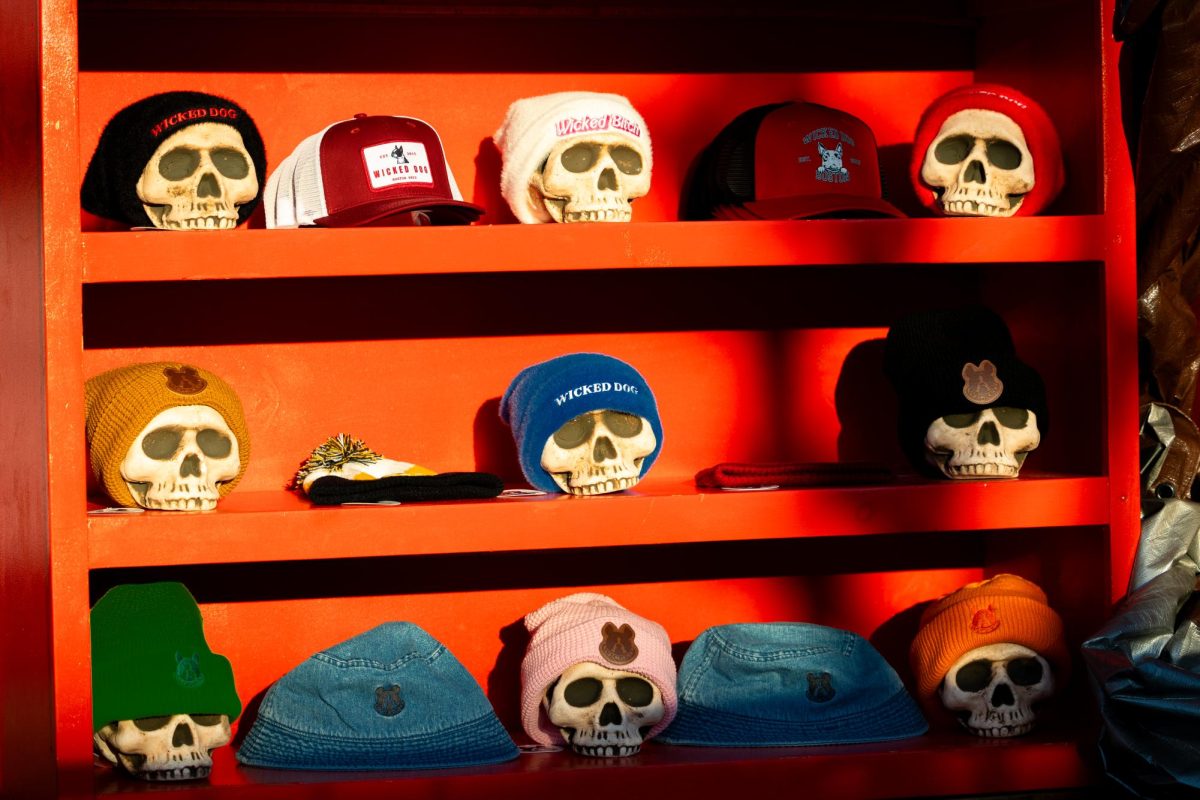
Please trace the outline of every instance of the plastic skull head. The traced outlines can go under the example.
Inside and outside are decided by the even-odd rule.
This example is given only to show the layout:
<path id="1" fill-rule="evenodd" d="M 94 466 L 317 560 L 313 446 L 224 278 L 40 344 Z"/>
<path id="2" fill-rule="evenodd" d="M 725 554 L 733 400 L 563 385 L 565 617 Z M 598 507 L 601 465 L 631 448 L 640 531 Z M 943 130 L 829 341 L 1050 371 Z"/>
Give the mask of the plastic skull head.
<path id="1" fill-rule="evenodd" d="M 1035 182 L 1034 163 L 1023 132 L 1014 120 L 998 112 L 980 109 L 967 109 L 951 115 L 945 120 L 926 153 L 921 172 L 922 179 L 939 193 L 938 203 L 946 215 L 1007 217 L 1016 213 L 1025 195 L 1033 189 Z"/>
<path id="2" fill-rule="evenodd" d="M 1048 662 L 1035 651 L 1017 644 L 998 643 L 973 649 L 962 656 L 947 673 L 940 689 L 941 701 L 946 708 L 956 713 L 961 724 L 972 733 L 980 737 L 997 738 L 1019 736 L 1032 730 L 1036 722 L 1034 705 L 1050 697 L 1056 689 Z"/>
<path id="3" fill-rule="evenodd" d="M 251 201 L 259 192 L 259 183 L 256 169 L 239 131 L 230 125 L 204 121 L 179 130 L 161 143 L 144 169 L 137 185 L 137 193 L 154 227 L 173 230 L 211 229 L 233 229 L 238 223 L 238 206 Z"/>
<path id="4" fill-rule="evenodd" d="M 1016 478 L 1028 453 L 1040 444 L 1036 413 L 1031 410 L 1007 407 L 994 407 L 972 413 L 952 414 L 938 418 L 926 429 L 925 454 L 928 461 L 948 477 L 960 479 Z"/>
<path id="5" fill-rule="evenodd" d="M 169 408 L 155 416 L 136 437 L 121 465 L 121 474 L 137 504 L 148 509 L 173 510 L 210 510 L 215 508 L 219 497 L 218 485 L 236 478 L 240 470 L 239 442 L 222 415 L 210 406 L 190 405 Z"/>
<path id="6" fill-rule="evenodd" d="M 173 715 L 117 721 L 108 724 L 94 734 L 95 749 L 106 760 L 121 767 L 134 776 L 150 781 L 173 781 L 208 778 L 212 768 L 211 750 L 229 743 L 231 736 L 230 720 L 227 715 L 177 714 Z"/>
<path id="7" fill-rule="evenodd" d="M 638 142 L 621 134 L 597 132 L 584 139 L 570 139 L 556 143 L 549 153 L 544 168 L 532 176 L 530 189 L 537 195 L 555 222 L 581 222 L 592 221 L 629 222 L 632 216 L 631 201 L 647 194 L 650 187 L 650 172 L 645 168 L 647 160 Z"/>
<path id="8" fill-rule="evenodd" d="M 543 449 L 540 464 L 563 491 L 575 495 L 596 495 L 628 489 L 640 480 L 643 460 L 655 450 L 657 440 L 650 421 L 643 417 L 613 410 L 597 410 L 578 415 L 559 428 L 547 441 Z"/>
<path id="9" fill-rule="evenodd" d="M 577 754 L 594 757 L 619 757 L 636 755 L 650 729 L 663 719 L 665 710 L 660 691 L 653 683 L 636 674 L 610 669 L 592 662 L 581 662 L 567 669 L 547 691 L 542 703 L 551 722 L 559 728 L 564 739 Z"/>

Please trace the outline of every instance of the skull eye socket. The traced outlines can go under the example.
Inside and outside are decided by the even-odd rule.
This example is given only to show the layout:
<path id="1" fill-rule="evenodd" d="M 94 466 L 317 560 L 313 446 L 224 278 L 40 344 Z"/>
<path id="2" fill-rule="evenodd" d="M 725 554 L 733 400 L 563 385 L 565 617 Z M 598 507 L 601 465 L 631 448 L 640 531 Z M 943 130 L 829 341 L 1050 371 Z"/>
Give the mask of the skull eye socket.
<path id="1" fill-rule="evenodd" d="M 964 135 L 948 137 L 937 144 L 934 150 L 934 156 L 940 163 L 948 165 L 958 164 L 965 160 L 973 147 L 974 141 L 972 137 Z"/>
<path id="2" fill-rule="evenodd" d="M 144 437 L 141 445 L 144 453 L 149 457 L 156 460 L 166 460 L 172 457 L 177 451 L 182 438 L 182 431 L 175 427 L 161 427 L 150 432 Z"/>
<path id="3" fill-rule="evenodd" d="M 1041 681 L 1043 676 L 1043 667 L 1038 659 L 1030 657 L 1022 657 L 1011 660 L 1007 666 L 1007 671 L 1010 678 L 1016 685 L 1027 686 L 1033 685 Z"/>
<path id="4" fill-rule="evenodd" d="M 640 678 L 620 678 L 616 683 L 617 693 L 621 700 L 631 707 L 643 707 L 649 705 L 653 700 L 653 688 L 649 682 Z"/>
<path id="5" fill-rule="evenodd" d="M 1004 427 L 1012 429 L 1019 429 L 1024 428 L 1028 421 L 1029 415 L 1029 410 L 1009 407 L 997 407 L 992 409 L 993 413 L 997 419 Z"/>
<path id="6" fill-rule="evenodd" d="M 1009 170 L 1019 167 L 1023 159 L 1021 151 L 1012 143 L 999 139 L 988 142 L 986 150 L 989 161 L 998 168 Z"/>
<path id="7" fill-rule="evenodd" d="M 594 704 L 599 699 L 602 692 L 602 683 L 596 678 L 580 678 L 568 684 L 564 689 L 563 697 L 568 704 L 574 707 L 586 707 Z"/>
<path id="8" fill-rule="evenodd" d="M 170 716 L 156 716 L 137 719 L 133 720 L 134 725 L 139 729 L 143 731 L 149 732 L 158 730 L 166 726 L 171 718 Z"/>
<path id="9" fill-rule="evenodd" d="M 941 418 L 948 426 L 955 428 L 967 428 L 976 422 L 981 414 L 978 413 L 965 413 L 961 414 L 951 414 Z"/>
<path id="10" fill-rule="evenodd" d="M 221 174 L 230 179 L 242 179 L 248 176 L 249 170 L 249 164 L 241 152 L 231 148 L 217 148 L 212 151 L 210 155 L 214 165 Z"/>
<path id="11" fill-rule="evenodd" d="M 958 688 L 965 692 L 978 692 L 990 685 L 992 673 L 992 662 L 985 659 L 980 659 L 968 663 L 959 669 L 955 678 L 955 682 Z"/>
<path id="12" fill-rule="evenodd" d="M 641 432 L 643 425 L 642 418 L 636 415 L 614 411 L 604 411 L 602 416 L 605 426 L 615 435 L 624 438 L 630 438 Z"/>
<path id="13" fill-rule="evenodd" d="M 620 145 L 610 149 L 610 155 L 614 162 L 622 173 L 629 175 L 636 175 L 641 173 L 643 165 L 642 157 L 636 150 L 631 147 L 624 145 Z"/>
<path id="14" fill-rule="evenodd" d="M 158 170 L 161 176 L 169 181 L 179 181 L 193 174 L 199 165 L 200 157 L 198 151 L 185 147 L 177 147 L 163 155 L 158 164 Z"/>
<path id="15" fill-rule="evenodd" d="M 221 724 L 222 719 L 222 715 L 210 714 L 191 714 L 190 717 L 196 723 L 202 726 L 213 726 Z"/>
<path id="16" fill-rule="evenodd" d="M 204 454 L 212 458 L 224 458 L 230 454 L 232 446 L 231 440 L 218 430 L 206 428 L 197 433 L 197 444 Z"/>
<path id="17" fill-rule="evenodd" d="M 588 143 L 579 143 L 565 150 L 560 157 L 561 164 L 564 168 L 573 173 L 584 173 L 597 163 L 599 155 L 599 146 Z"/>
<path id="18" fill-rule="evenodd" d="M 591 437 L 595 424 L 593 416 L 589 413 L 585 413 L 568 421 L 554 433 L 553 438 L 556 444 L 563 449 L 571 449 L 579 446 L 586 442 Z"/>

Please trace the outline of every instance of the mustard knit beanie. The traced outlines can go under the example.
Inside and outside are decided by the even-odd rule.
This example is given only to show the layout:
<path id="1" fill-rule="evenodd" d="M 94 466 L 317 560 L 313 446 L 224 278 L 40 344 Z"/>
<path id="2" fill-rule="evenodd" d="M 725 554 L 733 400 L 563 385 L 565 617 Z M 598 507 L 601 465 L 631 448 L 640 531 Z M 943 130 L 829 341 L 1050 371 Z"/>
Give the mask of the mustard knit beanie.
<path id="1" fill-rule="evenodd" d="M 241 402 L 227 383 L 209 371 L 177 362 L 154 362 L 131 365 L 111 370 L 88 379 L 85 384 L 86 434 L 90 468 L 94 476 L 110 497 L 121 506 L 134 507 L 138 506 L 121 474 L 121 465 L 137 437 L 149 422 L 162 411 L 177 406 L 206 405 L 220 413 L 237 439 L 239 452 L 239 473 L 234 479 L 217 487 L 222 498 L 233 489 L 244 473 L 249 459 L 250 445 Z"/>
<path id="2" fill-rule="evenodd" d="M 1048 605 L 1045 593 L 1032 582 L 1013 574 L 1000 574 L 989 580 L 968 584 L 932 603 L 922 615 L 918 632 L 910 651 L 910 658 L 917 685 L 917 698 L 925 703 L 931 703 L 942 681 L 956 661 L 975 648 L 998 643 L 1014 643 L 1034 650 L 1051 664 L 1059 681 L 1064 680 L 1069 668 L 1069 660 L 1064 641 L 1061 617 Z"/>

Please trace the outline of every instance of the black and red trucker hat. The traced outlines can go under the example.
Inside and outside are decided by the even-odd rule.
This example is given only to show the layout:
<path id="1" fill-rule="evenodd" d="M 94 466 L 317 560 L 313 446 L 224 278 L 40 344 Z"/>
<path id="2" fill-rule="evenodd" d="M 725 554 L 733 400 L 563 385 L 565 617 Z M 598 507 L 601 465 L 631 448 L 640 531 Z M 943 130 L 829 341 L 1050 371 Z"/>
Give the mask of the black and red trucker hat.
<path id="1" fill-rule="evenodd" d="M 357 114 L 352 119 L 340 121 L 305 139 L 271 174 L 264 194 L 267 228 L 306 226 L 336 227 L 469 224 L 485 212 L 482 207 L 463 201 L 436 130 L 424 121 L 410 117 Z"/>
<path id="2" fill-rule="evenodd" d="M 813 103 L 797 101 L 764 105 L 746 111 L 730 122 L 701 154 L 688 195 L 686 217 L 693 219 L 764 220 L 800 219 L 827 216 L 905 216 L 883 198 L 881 174 L 875 137 L 866 123 L 849 113 Z"/>

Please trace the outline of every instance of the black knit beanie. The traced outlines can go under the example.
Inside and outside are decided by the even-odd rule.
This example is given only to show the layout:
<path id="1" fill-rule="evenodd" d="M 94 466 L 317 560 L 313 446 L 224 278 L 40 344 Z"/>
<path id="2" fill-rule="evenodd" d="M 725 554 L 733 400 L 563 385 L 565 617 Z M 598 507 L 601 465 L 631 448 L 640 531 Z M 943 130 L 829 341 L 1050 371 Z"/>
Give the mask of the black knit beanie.
<path id="1" fill-rule="evenodd" d="M 975 413 L 992 407 L 1011 407 L 1031 410 L 1036 414 L 1037 426 L 1043 438 L 1049 428 L 1044 384 L 1038 372 L 1018 358 L 1007 324 L 993 311 L 980 305 L 917 313 L 901 319 L 889 329 L 884 352 L 884 371 L 898 394 L 898 433 L 901 446 L 913 465 L 923 472 L 932 472 L 925 458 L 924 440 L 930 423 L 949 414 Z"/>
<path id="2" fill-rule="evenodd" d="M 258 204 L 267 176 L 264 144 L 252 119 L 242 107 L 230 100 L 202 92 L 176 91 L 150 96 L 129 105 L 113 116 L 104 129 L 86 172 L 81 191 L 82 207 L 90 213 L 136 226 L 148 226 L 151 221 L 137 193 L 137 183 L 152 155 L 167 137 L 189 126 L 204 122 L 217 122 L 230 125 L 239 132 L 254 165 L 259 183 L 259 192 L 254 199 L 238 207 L 238 223 L 244 222 Z"/>

